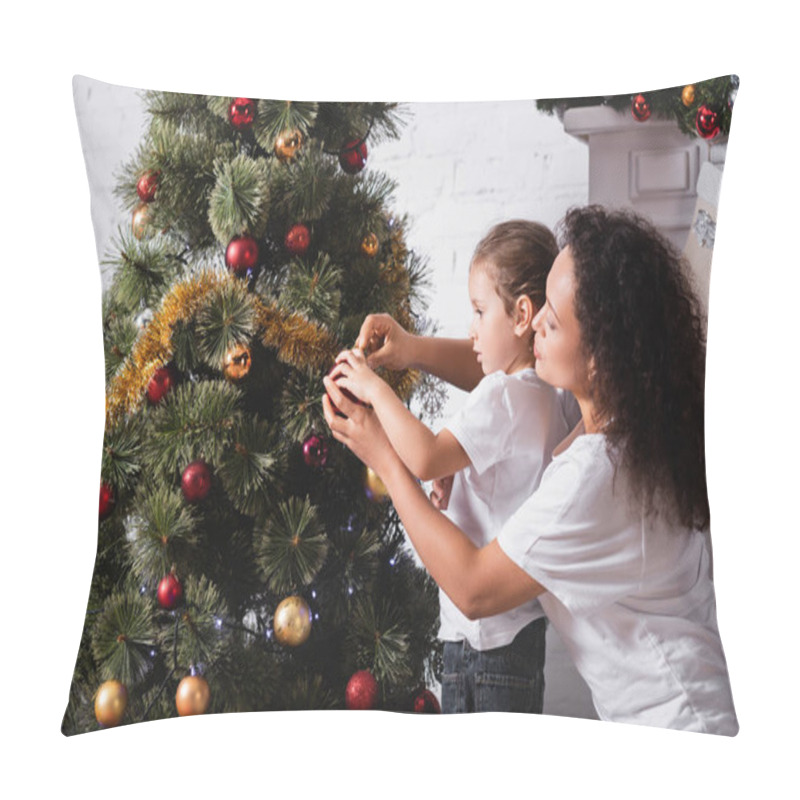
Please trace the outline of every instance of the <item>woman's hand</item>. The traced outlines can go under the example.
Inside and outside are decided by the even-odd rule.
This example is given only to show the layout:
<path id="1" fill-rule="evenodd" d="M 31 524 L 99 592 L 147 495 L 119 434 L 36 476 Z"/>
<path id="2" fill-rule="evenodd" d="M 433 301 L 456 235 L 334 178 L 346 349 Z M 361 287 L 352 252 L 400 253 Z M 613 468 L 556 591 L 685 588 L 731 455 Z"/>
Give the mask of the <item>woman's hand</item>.
<path id="1" fill-rule="evenodd" d="M 395 371 L 403 370 L 411 366 L 411 353 L 415 337 L 406 331 L 388 314 L 369 314 L 362 324 L 355 347 L 368 354 L 366 361 L 371 368 L 382 366 Z"/>
<path id="2" fill-rule="evenodd" d="M 430 497 L 431 502 L 438 510 L 443 511 L 447 509 L 449 504 L 449 498 L 452 490 L 453 482 L 453 474 L 433 481 Z"/>
<path id="3" fill-rule="evenodd" d="M 337 385 L 349 391 L 358 399 L 367 404 L 374 404 L 377 393 L 385 382 L 374 373 L 368 365 L 364 354 L 358 349 L 342 351 L 336 358 L 336 364 L 329 376 Z"/>

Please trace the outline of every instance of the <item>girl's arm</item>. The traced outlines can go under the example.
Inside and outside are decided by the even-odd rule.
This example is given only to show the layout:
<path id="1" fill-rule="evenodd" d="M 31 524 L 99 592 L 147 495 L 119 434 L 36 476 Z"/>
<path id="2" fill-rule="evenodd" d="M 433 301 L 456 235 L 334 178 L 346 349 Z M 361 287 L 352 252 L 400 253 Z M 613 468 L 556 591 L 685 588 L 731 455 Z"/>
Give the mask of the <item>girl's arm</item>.
<path id="1" fill-rule="evenodd" d="M 365 317 L 355 347 L 368 353 L 367 363 L 372 367 L 382 366 L 394 370 L 413 368 L 427 372 L 465 391 L 471 391 L 483 377 L 483 372 L 474 352 L 471 340 L 416 336 L 406 331 L 388 314 L 372 314 Z"/>
<path id="2" fill-rule="evenodd" d="M 362 401 L 372 406 L 392 446 L 410 471 L 421 480 L 428 481 L 451 475 L 470 465 L 470 459 L 456 438 L 446 428 L 437 435 L 414 416 L 386 382 L 372 371 L 360 350 L 343 351 L 337 358 L 337 363 L 330 375 L 330 379 Z"/>
<path id="3" fill-rule="evenodd" d="M 385 484 L 403 524 L 419 556 L 436 582 L 462 612 L 471 619 L 494 615 L 515 607 L 541 594 L 545 589 L 507 556 L 495 541 L 482 548 L 477 548 L 461 530 L 430 504 L 421 489 L 390 444 L 374 412 L 349 401 L 329 379 L 324 380 L 329 396 L 323 397 L 324 414 L 334 437 L 348 447 L 366 464 L 376 471 Z M 344 418 L 334 414 L 330 400 L 348 416 Z"/>

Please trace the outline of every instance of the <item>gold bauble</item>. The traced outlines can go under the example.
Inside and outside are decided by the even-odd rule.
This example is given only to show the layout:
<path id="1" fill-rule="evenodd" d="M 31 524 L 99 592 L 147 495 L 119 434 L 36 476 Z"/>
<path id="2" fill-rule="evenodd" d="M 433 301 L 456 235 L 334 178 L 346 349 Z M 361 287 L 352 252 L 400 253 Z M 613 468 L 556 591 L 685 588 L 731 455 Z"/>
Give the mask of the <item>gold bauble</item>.
<path id="1" fill-rule="evenodd" d="M 373 469 L 367 466 L 365 475 L 364 484 L 368 498 L 376 502 L 383 502 L 389 499 L 389 494 L 382 480 Z"/>
<path id="2" fill-rule="evenodd" d="M 361 248 L 364 253 L 371 257 L 375 256 L 377 254 L 379 247 L 379 241 L 377 236 L 373 233 L 368 233 L 361 242 Z"/>
<path id="3" fill-rule="evenodd" d="M 311 612 L 308 605 L 301 596 L 290 596 L 281 601 L 275 612 L 273 626 L 276 638 L 281 644 L 293 647 L 303 644 L 309 637 L 311 630 Z"/>
<path id="4" fill-rule="evenodd" d="M 147 203 L 141 203 L 134 211 L 132 218 L 132 232 L 137 239 L 141 239 L 145 237 L 147 233 L 147 228 L 150 221 L 150 211 Z"/>
<path id="5" fill-rule="evenodd" d="M 275 155 L 282 161 L 287 161 L 293 158 L 301 147 L 303 139 L 302 134 L 298 129 L 283 131 L 275 140 L 274 149 Z"/>
<path id="6" fill-rule="evenodd" d="M 104 727 L 114 727 L 120 723 L 126 710 L 128 697 L 126 687 L 117 680 L 110 680 L 103 683 L 98 690 L 95 699 L 95 714 L 98 722 Z"/>
<path id="7" fill-rule="evenodd" d="M 190 675 L 183 678 L 179 684 L 176 694 L 176 707 L 180 716 L 185 716 L 205 714 L 210 702 L 210 689 L 208 683 L 201 675 Z"/>
<path id="8" fill-rule="evenodd" d="M 684 106 L 689 107 L 694 103 L 696 94 L 694 85 L 688 85 L 683 88 L 681 97 L 683 102 Z"/>
<path id="9" fill-rule="evenodd" d="M 225 377 L 230 381 L 238 381 L 247 376 L 250 370 L 252 362 L 250 349 L 246 346 L 241 344 L 237 344 L 230 348 L 224 357 L 223 370 Z"/>

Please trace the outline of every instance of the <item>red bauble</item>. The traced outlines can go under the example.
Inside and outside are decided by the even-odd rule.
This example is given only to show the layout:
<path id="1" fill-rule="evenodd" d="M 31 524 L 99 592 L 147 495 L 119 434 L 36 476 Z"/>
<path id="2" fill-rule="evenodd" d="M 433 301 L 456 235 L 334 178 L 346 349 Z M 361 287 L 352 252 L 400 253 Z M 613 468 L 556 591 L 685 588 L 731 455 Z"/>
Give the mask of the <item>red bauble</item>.
<path id="1" fill-rule="evenodd" d="M 302 224 L 295 224 L 288 232 L 285 238 L 285 245 L 288 251 L 294 255 L 302 255 L 308 250 L 310 243 L 310 233 L 307 227 Z"/>
<path id="2" fill-rule="evenodd" d="M 142 175 L 137 183 L 137 194 L 142 202 L 148 203 L 154 200 L 158 185 L 159 172 L 149 171 Z"/>
<path id="3" fill-rule="evenodd" d="M 416 696 L 414 700 L 414 713 L 423 713 L 436 714 L 441 713 L 441 706 L 436 696 L 429 690 L 425 689 Z"/>
<path id="4" fill-rule="evenodd" d="M 378 685 L 372 674 L 366 670 L 362 670 L 355 673 L 348 682 L 345 695 L 346 707 L 351 710 L 365 710 L 374 709 L 376 705 L 378 696 Z"/>
<path id="5" fill-rule="evenodd" d="M 178 579 L 173 573 L 170 573 L 160 580 L 157 591 L 157 598 L 161 607 L 168 610 L 174 609 L 181 601 L 183 597 L 183 590 L 182 585 Z"/>
<path id="6" fill-rule="evenodd" d="M 705 105 L 701 105 L 697 112 L 695 123 L 698 134 L 703 138 L 708 139 L 712 138 L 718 134 L 720 130 L 718 113 L 709 108 Z"/>
<path id="7" fill-rule="evenodd" d="M 339 161 L 342 168 L 347 174 L 355 174 L 359 172 L 364 168 L 367 157 L 367 147 L 364 139 L 353 139 L 346 142 L 340 150 L 339 157 Z"/>
<path id="8" fill-rule="evenodd" d="M 147 397 L 149 402 L 154 405 L 160 402 L 168 391 L 171 389 L 175 382 L 175 375 L 173 370 L 169 365 L 156 370 L 148 385 L 147 392 Z"/>
<path id="9" fill-rule="evenodd" d="M 99 499 L 99 521 L 103 521 L 110 516 L 114 509 L 116 501 L 112 487 L 105 483 L 101 483 Z"/>
<path id="10" fill-rule="evenodd" d="M 303 443 L 303 454 L 304 460 L 307 466 L 315 468 L 321 468 L 326 465 L 328 454 L 328 447 L 325 439 L 315 434 L 311 434 Z"/>
<path id="11" fill-rule="evenodd" d="M 644 95 L 639 94 L 632 98 L 631 111 L 632 115 L 637 121 L 644 122 L 651 116 L 651 109 Z"/>
<path id="12" fill-rule="evenodd" d="M 186 500 L 191 503 L 200 502 L 207 496 L 211 488 L 211 472 L 207 463 L 202 460 L 198 460 L 189 464 L 183 472 L 181 482 L 181 489 Z"/>
<path id="13" fill-rule="evenodd" d="M 229 106 L 228 117 L 232 126 L 237 129 L 243 129 L 252 125 L 255 117 L 255 103 L 252 99 L 246 98 L 235 98 Z"/>
<path id="14" fill-rule="evenodd" d="M 225 258 L 226 264 L 231 271 L 238 275 L 242 275 L 255 266 L 258 259 L 259 249 L 256 240 L 249 235 L 235 236 L 227 246 Z"/>

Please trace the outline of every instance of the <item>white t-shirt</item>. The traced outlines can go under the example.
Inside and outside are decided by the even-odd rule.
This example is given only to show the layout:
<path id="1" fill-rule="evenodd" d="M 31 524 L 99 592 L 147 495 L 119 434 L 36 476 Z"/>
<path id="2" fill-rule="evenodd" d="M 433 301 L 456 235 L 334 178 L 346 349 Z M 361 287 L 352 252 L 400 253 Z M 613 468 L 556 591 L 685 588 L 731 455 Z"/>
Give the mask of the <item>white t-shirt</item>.
<path id="1" fill-rule="evenodd" d="M 603 434 L 582 434 L 552 460 L 536 493 L 521 506 L 497 537 L 503 551 L 547 590 L 539 598 L 549 619 L 565 643 L 578 670 L 591 689 L 596 710 L 601 719 L 730 735 L 738 731 L 725 659 L 717 626 L 715 600 L 706 539 L 701 533 L 666 524 L 658 519 L 647 519 L 632 505 L 622 470 L 615 476 Z"/>
<path id="2" fill-rule="evenodd" d="M 510 375 L 499 371 L 484 377 L 470 394 L 461 410 L 444 425 L 458 441 L 470 459 L 471 465 L 455 474 L 447 511 L 448 517 L 479 547 L 492 541 L 512 514 L 537 487 L 554 449 L 581 415 L 572 394 L 559 392 L 539 379 L 532 367 Z M 440 638 L 446 641 L 467 640 L 475 649 L 484 650 L 509 644 L 523 627 L 544 614 L 539 602 L 534 600 L 508 612 L 479 620 L 470 620 L 462 614 L 445 593 L 440 590 Z"/>

